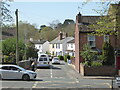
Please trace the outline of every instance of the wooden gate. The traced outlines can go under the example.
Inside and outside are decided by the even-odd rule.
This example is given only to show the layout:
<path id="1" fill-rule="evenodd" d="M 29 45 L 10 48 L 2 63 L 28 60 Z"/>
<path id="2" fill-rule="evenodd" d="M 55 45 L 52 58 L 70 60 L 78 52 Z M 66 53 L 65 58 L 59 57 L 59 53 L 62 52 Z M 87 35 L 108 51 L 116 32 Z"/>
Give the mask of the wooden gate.
<path id="1" fill-rule="evenodd" d="M 117 56 L 116 59 L 116 68 L 120 70 L 120 56 Z"/>

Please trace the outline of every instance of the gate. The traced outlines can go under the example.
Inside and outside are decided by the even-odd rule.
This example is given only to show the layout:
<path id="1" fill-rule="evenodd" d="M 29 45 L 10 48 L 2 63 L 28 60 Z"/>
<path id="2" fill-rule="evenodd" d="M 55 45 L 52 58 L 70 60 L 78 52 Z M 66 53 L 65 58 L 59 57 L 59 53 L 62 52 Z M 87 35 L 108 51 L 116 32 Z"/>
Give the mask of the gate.
<path id="1" fill-rule="evenodd" d="M 120 69 L 120 56 L 116 56 L 116 67 L 119 71 Z"/>

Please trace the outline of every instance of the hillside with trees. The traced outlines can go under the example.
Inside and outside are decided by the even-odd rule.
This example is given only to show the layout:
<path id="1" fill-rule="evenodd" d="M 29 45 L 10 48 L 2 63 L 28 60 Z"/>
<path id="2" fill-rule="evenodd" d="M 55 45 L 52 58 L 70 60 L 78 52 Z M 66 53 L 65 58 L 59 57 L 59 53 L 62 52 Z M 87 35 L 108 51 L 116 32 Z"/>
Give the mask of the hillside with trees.
<path id="1" fill-rule="evenodd" d="M 57 37 L 60 31 L 65 32 L 67 32 L 69 36 L 74 36 L 75 25 L 74 21 L 70 19 L 66 19 L 63 23 L 64 24 L 60 23 L 53 23 L 53 22 L 49 25 L 51 26 L 41 25 L 39 30 L 38 28 L 37 30 L 36 26 L 31 24 L 27 22 L 19 21 L 19 39 L 28 40 L 31 38 L 33 38 L 33 40 L 37 40 L 42 39 L 50 41 Z M 2 34 L 3 40 L 4 40 L 11 37 L 15 37 L 16 35 L 16 28 L 14 24 L 10 24 L 12 25 L 5 25 L 3 28 Z"/>

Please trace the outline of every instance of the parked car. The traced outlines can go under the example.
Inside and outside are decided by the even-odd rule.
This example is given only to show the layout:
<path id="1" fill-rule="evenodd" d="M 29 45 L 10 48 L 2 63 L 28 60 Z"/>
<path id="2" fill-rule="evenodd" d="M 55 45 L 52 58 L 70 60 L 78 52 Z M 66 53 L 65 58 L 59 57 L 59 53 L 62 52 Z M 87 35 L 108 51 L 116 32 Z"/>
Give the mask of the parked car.
<path id="1" fill-rule="evenodd" d="M 54 57 L 52 60 L 52 64 L 60 64 L 60 59 L 58 57 Z"/>
<path id="2" fill-rule="evenodd" d="M 120 88 L 120 76 L 116 76 L 116 83 L 119 88 Z"/>
<path id="3" fill-rule="evenodd" d="M 52 56 L 50 55 L 48 55 L 50 61 L 52 61 Z"/>
<path id="4" fill-rule="evenodd" d="M 30 71 L 32 70 L 27 70 L 19 66 L 15 65 L 0 65 L 0 79 L 19 79 L 26 80 L 35 79 L 37 75 L 36 72 Z"/>
<path id="5" fill-rule="evenodd" d="M 50 63 L 49 58 L 47 54 L 41 54 L 40 57 L 38 57 L 37 63 L 37 67 L 50 67 Z"/>

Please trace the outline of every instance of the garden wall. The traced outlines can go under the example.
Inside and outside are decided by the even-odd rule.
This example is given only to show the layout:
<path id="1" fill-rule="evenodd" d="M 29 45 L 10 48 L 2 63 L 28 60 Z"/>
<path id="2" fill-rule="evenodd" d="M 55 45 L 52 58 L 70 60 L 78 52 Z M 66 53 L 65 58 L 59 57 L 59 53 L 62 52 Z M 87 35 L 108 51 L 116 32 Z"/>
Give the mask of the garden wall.
<path id="1" fill-rule="evenodd" d="M 110 66 L 101 66 L 91 67 L 85 66 L 82 64 L 80 64 L 80 71 L 81 75 L 86 76 L 112 76 L 117 74 L 117 71 L 114 67 Z"/>

